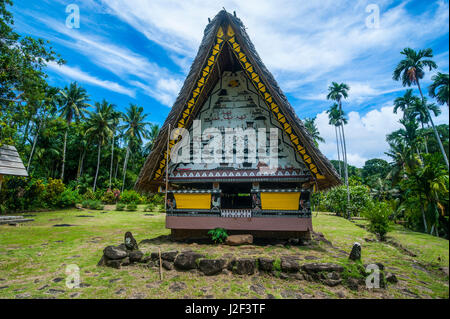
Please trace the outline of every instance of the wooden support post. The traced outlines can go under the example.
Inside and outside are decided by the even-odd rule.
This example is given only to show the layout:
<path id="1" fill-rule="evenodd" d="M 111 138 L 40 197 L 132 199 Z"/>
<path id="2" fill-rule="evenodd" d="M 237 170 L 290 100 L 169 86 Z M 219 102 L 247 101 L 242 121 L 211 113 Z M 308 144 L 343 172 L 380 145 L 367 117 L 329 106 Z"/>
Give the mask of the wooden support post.
<path id="1" fill-rule="evenodd" d="M 162 280 L 162 261 L 161 254 L 161 250 L 162 249 L 158 248 L 159 256 L 159 268 L 160 280 Z"/>
<path id="2" fill-rule="evenodd" d="M 165 210 L 167 213 L 167 206 L 168 192 L 167 194 L 168 188 L 168 176 L 169 158 L 169 146 L 171 131 L 171 124 L 169 124 L 168 129 L 167 148 L 166 152 L 167 156 L 166 161 L 166 168 L 165 193 Z"/>

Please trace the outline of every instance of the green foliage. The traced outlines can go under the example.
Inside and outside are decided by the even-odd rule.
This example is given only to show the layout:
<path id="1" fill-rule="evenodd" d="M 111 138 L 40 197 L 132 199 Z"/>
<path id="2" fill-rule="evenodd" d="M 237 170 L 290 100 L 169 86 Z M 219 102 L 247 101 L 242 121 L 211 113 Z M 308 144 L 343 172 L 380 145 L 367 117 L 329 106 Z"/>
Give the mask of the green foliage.
<path id="1" fill-rule="evenodd" d="M 339 216 L 345 216 L 347 209 L 347 189 L 345 185 L 341 185 L 332 189 L 328 191 L 325 195 L 324 205 L 327 210 L 334 212 Z M 368 205 L 371 201 L 368 187 L 363 185 L 349 187 L 350 193 L 350 205 L 348 208 L 352 215 L 359 215 L 362 209 Z"/>
<path id="2" fill-rule="evenodd" d="M 370 203 L 367 207 L 363 209 L 363 216 L 369 220 L 368 230 L 376 234 L 380 239 L 380 240 L 384 240 L 387 233 L 391 228 L 390 224 L 391 224 L 390 218 L 393 216 L 393 211 L 389 203 L 383 202 L 377 202 L 379 201 Z"/>
<path id="3" fill-rule="evenodd" d="M 82 201 L 82 197 L 78 192 L 78 190 L 74 190 L 67 188 L 58 196 L 57 206 L 63 208 L 68 207 L 72 207 L 77 203 L 81 202 Z"/>
<path id="4" fill-rule="evenodd" d="M 128 211 L 137 211 L 138 207 L 136 203 L 134 202 L 132 202 L 128 204 L 126 208 L 127 208 Z"/>
<path id="5" fill-rule="evenodd" d="M 96 198 L 95 194 L 92 190 L 91 188 L 88 188 L 84 194 L 83 193 L 83 198 L 87 200 L 95 200 Z"/>
<path id="6" fill-rule="evenodd" d="M 53 207 L 58 206 L 58 202 L 61 194 L 65 191 L 65 187 L 63 183 L 60 179 L 55 179 L 49 178 L 42 196 L 43 200 L 48 206 L 49 207 Z"/>
<path id="7" fill-rule="evenodd" d="M 119 202 L 127 204 L 132 203 L 140 204 L 145 202 L 145 198 L 143 198 L 140 194 L 133 190 L 125 190 L 120 196 Z"/>
<path id="8" fill-rule="evenodd" d="M 215 229 L 208 231 L 208 235 L 210 235 L 212 240 L 215 243 L 223 243 L 226 239 L 228 236 L 228 235 L 225 229 L 221 228 L 215 228 Z"/>
<path id="9" fill-rule="evenodd" d="M 145 212 L 150 212 L 155 210 L 155 208 L 154 204 L 151 203 L 147 205 L 146 206 L 144 209 Z"/>
<path id="10" fill-rule="evenodd" d="M 126 206 L 126 204 L 122 203 L 121 204 L 120 202 L 116 204 L 116 209 L 114 210 L 119 211 L 124 211 Z"/>
<path id="11" fill-rule="evenodd" d="M 120 192 L 118 189 L 110 190 L 112 189 L 107 189 L 107 190 L 103 195 L 101 198 L 101 201 L 106 204 L 115 204 L 118 200 L 120 196 Z"/>
<path id="12" fill-rule="evenodd" d="M 104 208 L 104 207 L 101 202 L 102 201 L 94 200 L 85 200 L 82 202 L 82 206 L 85 208 L 87 208 L 97 210 L 103 210 Z"/>

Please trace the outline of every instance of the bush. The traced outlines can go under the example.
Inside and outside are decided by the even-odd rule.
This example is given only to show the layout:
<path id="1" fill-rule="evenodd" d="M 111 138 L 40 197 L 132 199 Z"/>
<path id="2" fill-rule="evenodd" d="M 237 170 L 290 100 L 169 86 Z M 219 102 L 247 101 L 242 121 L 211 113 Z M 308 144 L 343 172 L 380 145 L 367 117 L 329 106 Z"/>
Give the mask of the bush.
<path id="1" fill-rule="evenodd" d="M 385 235 L 390 229 L 390 217 L 393 213 L 391 206 L 385 202 L 373 202 L 368 205 L 363 211 L 363 216 L 367 218 L 369 222 L 368 230 L 376 234 L 382 241 L 385 240 Z"/>
<path id="2" fill-rule="evenodd" d="M 124 204 L 119 202 L 119 203 L 116 204 L 116 211 L 123 211 L 125 209 L 126 205 Z"/>
<path id="3" fill-rule="evenodd" d="M 144 209 L 145 212 L 149 211 L 148 212 L 154 211 L 154 207 L 155 208 L 153 204 L 149 203 L 151 204 L 148 204 Z"/>
<path id="4" fill-rule="evenodd" d="M 49 207 L 53 207 L 58 206 L 58 203 L 60 195 L 64 192 L 65 188 L 64 183 L 59 179 L 55 179 L 49 178 L 47 185 L 45 185 L 45 189 L 42 196 L 43 200 L 48 206 Z"/>
<path id="5" fill-rule="evenodd" d="M 228 236 L 228 235 L 225 229 L 221 228 L 215 228 L 215 229 L 208 231 L 208 235 L 210 235 L 212 240 L 216 243 L 223 243 L 226 239 Z"/>
<path id="6" fill-rule="evenodd" d="M 136 203 L 132 202 L 131 204 L 130 202 L 127 206 L 127 210 L 130 211 L 136 211 L 137 209 L 138 208 Z"/>
<path id="7" fill-rule="evenodd" d="M 339 216 L 345 216 L 347 209 L 347 189 L 345 185 L 341 185 L 343 186 L 336 187 L 328 191 L 325 195 L 325 201 L 324 205 L 327 210 L 334 212 Z M 350 196 L 350 205 L 348 208 L 351 214 L 358 215 L 371 201 L 371 199 L 368 187 L 361 185 L 356 186 L 349 186 Z"/>
<path id="8" fill-rule="evenodd" d="M 125 190 L 120 196 L 120 200 L 118 200 L 122 203 L 128 204 L 133 203 L 140 204 L 144 202 L 145 200 L 144 198 L 139 195 L 136 191 L 132 190 Z"/>
<path id="9" fill-rule="evenodd" d="M 60 194 L 57 201 L 57 205 L 62 208 L 68 207 L 72 207 L 77 203 L 78 203 L 82 200 L 82 196 L 78 193 L 78 190 L 74 190 L 67 188 Z"/>
<path id="10" fill-rule="evenodd" d="M 116 204 L 120 197 L 120 191 L 117 189 L 112 190 L 108 188 L 101 198 L 101 201 L 106 204 Z"/>
<path id="11" fill-rule="evenodd" d="M 83 198 L 86 200 L 96 200 L 95 195 L 91 188 L 88 188 L 84 194 L 83 193 Z"/>
<path id="12" fill-rule="evenodd" d="M 104 209 L 104 207 L 100 201 L 96 200 L 84 200 L 82 203 L 83 208 L 87 208 L 96 210 L 100 210 Z"/>
<path id="13" fill-rule="evenodd" d="M 155 194 L 149 199 L 150 203 L 154 204 L 156 207 L 156 205 L 160 205 L 164 206 L 165 203 L 164 202 L 165 196 L 161 194 Z"/>

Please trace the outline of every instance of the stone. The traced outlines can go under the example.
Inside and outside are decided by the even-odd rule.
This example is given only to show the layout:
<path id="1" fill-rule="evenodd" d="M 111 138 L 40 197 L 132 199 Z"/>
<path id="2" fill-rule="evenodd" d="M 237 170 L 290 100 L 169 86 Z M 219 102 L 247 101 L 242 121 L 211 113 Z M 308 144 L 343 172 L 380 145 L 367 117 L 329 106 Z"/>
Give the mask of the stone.
<path id="1" fill-rule="evenodd" d="M 170 262 L 174 262 L 175 259 L 178 254 L 178 251 L 171 251 L 167 252 L 162 252 L 161 255 L 161 259 L 166 260 Z M 159 259 L 159 256 L 158 257 Z"/>
<path id="2" fill-rule="evenodd" d="M 350 253 L 349 258 L 350 260 L 354 260 L 354 261 L 362 259 L 361 258 L 361 245 L 357 242 L 355 242 Z"/>
<path id="3" fill-rule="evenodd" d="M 64 290 L 56 289 L 51 288 L 51 290 L 50 288 L 47 292 L 51 294 L 57 294 L 66 292 Z"/>
<path id="4" fill-rule="evenodd" d="M 107 260 L 106 262 L 106 266 L 118 269 L 120 269 L 122 263 L 121 260 L 117 260 L 117 259 L 115 260 Z"/>
<path id="5" fill-rule="evenodd" d="M 162 267 L 167 270 L 173 270 L 174 268 L 174 267 L 173 263 L 170 262 L 166 260 L 162 260 Z M 158 264 L 159 266 L 159 261 Z"/>
<path id="6" fill-rule="evenodd" d="M 258 283 L 259 284 L 252 285 L 250 286 L 250 290 L 251 290 L 260 295 L 263 295 L 265 292 L 265 287 L 263 285 Z"/>
<path id="7" fill-rule="evenodd" d="M 199 262 L 199 268 L 201 272 L 208 276 L 216 275 L 217 274 L 221 273 L 224 268 L 225 268 L 227 261 L 224 259 L 200 259 Z"/>
<path id="8" fill-rule="evenodd" d="M 290 256 L 284 256 L 282 257 L 281 258 L 281 267 L 282 271 L 292 273 L 297 272 L 300 270 L 300 266 L 298 262 L 298 258 Z"/>
<path id="9" fill-rule="evenodd" d="M 139 250 L 131 250 L 133 251 L 129 252 L 129 256 L 130 262 L 140 262 L 142 259 L 144 254 Z"/>
<path id="10" fill-rule="evenodd" d="M 128 250 L 138 250 L 138 245 L 136 241 L 131 232 L 130 233 L 129 231 L 125 233 L 124 240 L 125 245 Z"/>
<path id="11" fill-rule="evenodd" d="M 75 208 L 81 210 L 82 208 L 82 204 L 75 204 Z"/>
<path id="12" fill-rule="evenodd" d="M 232 235 L 228 236 L 225 242 L 225 244 L 232 246 L 234 246 L 246 244 L 252 244 L 253 242 L 253 236 L 249 234 L 245 234 L 241 235 Z"/>
<path id="13" fill-rule="evenodd" d="M 255 273 L 256 267 L 256 261 L 255 259 L 247 258 L 243 258 L 235 260 L 235 264 L 232 269 L 233 272 L 239 275 L 251 275 Z"/>
<path id="14" fill-rule="evenodd" d="M 259 269 L 263 271 L 270 272 L 274 269 L 273 268 L 274 259 L 262 257 L 261 256 L 258 260 Z"/>
<path id="15" fill-rule="evenodd" d="M 114 293 L 117 295 L 124 293 L 126 290 L 124 289 L 125 288 L 121 288 Z"/>
<path id="16" fill-rule="evenodd" d="M 339 291 L 335 294 L 340 298 L 346 298 L 346 296 L 344 292 L 343 291 Z"/>
<path id="17" fill-rule="evenodd" d="M 119 247 L 113 246 L 107 246 L 103 251 L 104 255 L 109 259 L 115 260 L 120 259 L 126 258 L 128 254 L 126 251 Z"/>
<path id="18" fill-rule="evenodd" d="M 320 272 L 330 272 L 335 271 L 339 273 L 343 272 L 344 271 L 344 267 L 336 264 L 328 263 L 312 263 L 308 264 L 302 264 L 301 269 L 309 274 L 312 274 Z"/>
<path id="19" fill-rule="evenodd" d="M 131 264 L 131 262 L 130 257 L 125 257 L 124 259 L 120 260 L 120 266 L 127 266 Z"/>
<path id="20" fill-rule="evenodd" d="M 340 279 L 334 280 L 336 279 L 326 279 L 322 281 L 325 285 L 332 287 L 334 287 L 340 284 L 341 284 L 342 280 Z"/>
<path id="21" fill-rule="evenodd" d="M 171 290 L 173 292 L 177 292 L 183 290 L 187 288 L 187 285 L 183 282 L 174 282 L 173 284 L 169 286 L 169 290 Z"/>
<path id="22" fill-rule="evenodd" d="M 106 258 L 103 254 L 102 256 L 98 263 L 97 262 L 97 266 L 106 266 L 106 261 L 108 260 L 107 257 Z"/>
<path id="23" fill-rule="evenodd" d="M 398 280 L 395 274 L 388 272 L 385 277 L 386 281 L 390 283 L 394 284 L 398 282 Z"/>
<path id="24" fill-rule="evenodd" d="M 276 297 L 275 296 L 271 294 L 267 294 L 266 299 L 276 299 Z"/>
<path id="25" fill-rule="evenodd" d="M 54 278 L 52 281 L 55 283 L 56 283 L 60 282 L 64 280 L 64 278 L 60 277 L 56 277 L 58 278 Z"/>
<path id="26" fill-rule="evenodd" d="M 347 284 L 350 289 L 353 290 L 357 291 L 358 289 L 359 284 L 359 280 L 355 278 L 351 278 L 351 277 L 347 279 Z"/>
<path id="27" fill-rule="evenodd" d="M 305 256 L 304 259 L 307 260 L 315 260 L 320 259 L 318 257 L 314 256 Z"/>
<path id="28" fill-rule="evenodd" d="M 30 298 L 31 296 L 31 294 L 29 293 L 21 293 L 23 294 L 19 294 L 15 296 L 15 298 L 20 299 Z"/>
<path id="29" fill-rule="evenodd" d="M 193 252 L 185 252 L 178 254 L 174 261 L 174 263 L 175 267 L 179 269 L 184 270 L 196 269 L 197 265 L 196 260 L 205 257 L 204 255 L 199 253 Z"/>

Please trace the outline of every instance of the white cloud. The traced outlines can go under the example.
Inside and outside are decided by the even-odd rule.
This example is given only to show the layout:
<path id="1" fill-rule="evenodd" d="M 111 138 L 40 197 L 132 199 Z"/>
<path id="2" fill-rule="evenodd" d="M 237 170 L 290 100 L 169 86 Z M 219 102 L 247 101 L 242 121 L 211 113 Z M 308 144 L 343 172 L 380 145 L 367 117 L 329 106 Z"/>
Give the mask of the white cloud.
<path id="1" fill-rule="evenodd" d="M 403 116 L 401 111 L 396 114 L 393 113 L 393 108 L 391 101 L 379 109 L 372 110 L 363 115 L 357 112 L 353 111 L 348 114 L 348 123 L 344 128 L 346 142 L 348 163 L 361 168 L 367 160 L 373 158 L 382 158 L 389 161 L 390 159 L 384 154 L 389 148 L 386 139 L 386 135 L 401 127 L 399 120 Z M 335 129 L 328 124 L 328 115 L 325 111 L 318 114 L 316 121 L 320 134 L 325 139 L 325 143 L 319 143 L 320 150 L 330 159 L 338 160 Z M 448 123 L 448 117 L 449 115 L 447 106 L 443 106 L 441 115 L 434 119 L 435 124 L 439 124 Z"/>
<path id="2" fill-rule="evenodd" d="M 78 68 L 74 67 L 70 67 L 66 65 L 58 65 L 55 63 L 51 62 L 47 64 L 49 68 L 62 75 L 64 75 L 73 80 L 91 84 L 114 92 L 127 95 L 134 98 L 135 96 L 135 91 L 129 88 L 127 88 L 117 83 L 111 81 L 103 80 L 84 72 Z"/>

